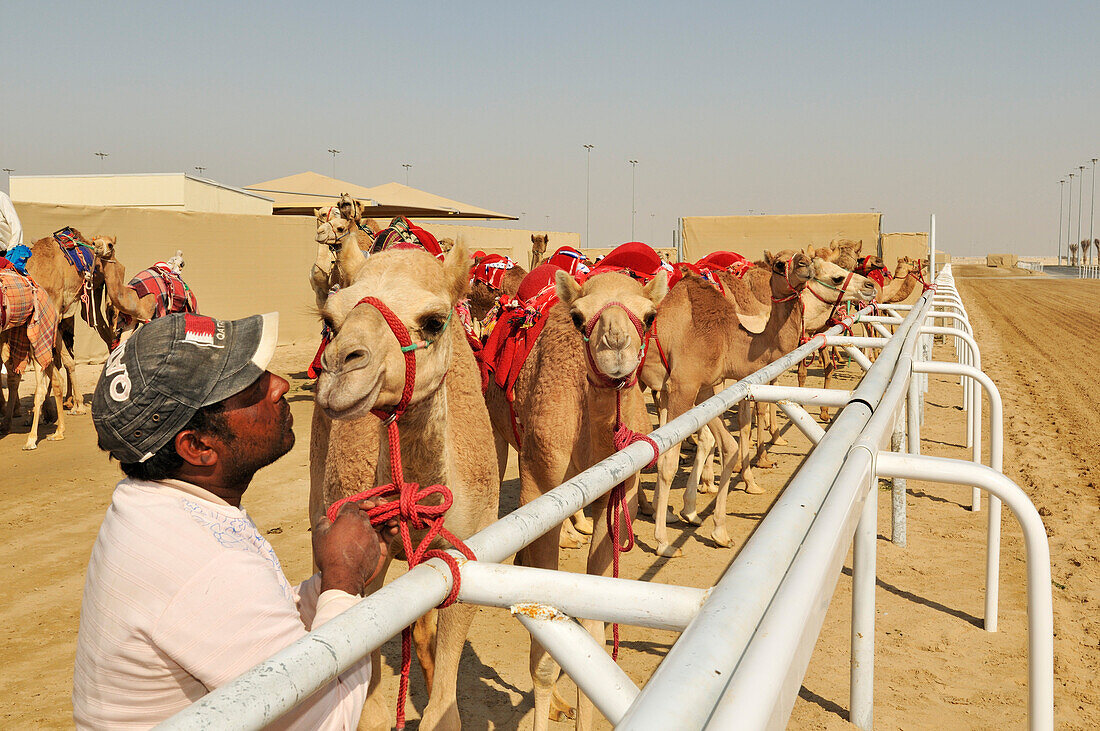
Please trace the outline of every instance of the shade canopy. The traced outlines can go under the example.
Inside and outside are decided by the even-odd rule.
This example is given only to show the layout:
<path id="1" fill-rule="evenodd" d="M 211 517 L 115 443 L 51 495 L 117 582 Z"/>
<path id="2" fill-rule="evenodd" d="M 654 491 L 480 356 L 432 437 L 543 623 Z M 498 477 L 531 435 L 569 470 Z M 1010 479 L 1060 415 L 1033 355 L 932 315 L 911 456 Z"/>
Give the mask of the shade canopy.
<path id="1" fill-rule="evenodd" d="M 517 217 L 460 202 L 394 182 L 369 188 L 312 172 L 303 173 L 249 185 L 244 188 L 273 199 L 273 213 L 285 215 L 312 215 L 314 209 L 334 205 L 341 194 L 346 193 L 366 205 L 366 215 L 376 218 L 387 218 L 398 215 L 423 218 L 494 219 L 516 220 Z"/>

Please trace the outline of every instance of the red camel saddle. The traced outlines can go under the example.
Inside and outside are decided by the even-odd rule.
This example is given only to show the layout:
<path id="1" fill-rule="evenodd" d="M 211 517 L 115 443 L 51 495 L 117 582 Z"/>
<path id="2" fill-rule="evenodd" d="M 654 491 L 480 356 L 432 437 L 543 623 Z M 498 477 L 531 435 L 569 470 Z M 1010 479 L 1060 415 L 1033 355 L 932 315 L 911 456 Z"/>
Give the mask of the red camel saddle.
<path id="1" fill-rule="evenodd" d="M 515 267 L 515 263 L 508 257 L 496 254 L 483 257 L 470 271 L 471 283 L 478 280 L 493 289 L 500 290 L 505 276 L 508 271 Z"/>

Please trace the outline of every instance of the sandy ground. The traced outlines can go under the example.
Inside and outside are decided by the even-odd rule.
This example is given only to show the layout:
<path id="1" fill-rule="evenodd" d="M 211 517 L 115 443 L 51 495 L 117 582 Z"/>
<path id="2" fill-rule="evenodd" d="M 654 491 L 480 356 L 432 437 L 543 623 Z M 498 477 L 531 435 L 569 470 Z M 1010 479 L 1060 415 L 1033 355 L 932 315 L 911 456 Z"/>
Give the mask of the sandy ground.
<path id="1" fill-rule="evenodd" d="M 1100 282 L 1003 276 L 982 266 L 955 269 L 989 372 L 1005 399 L 1005 472 L 1027 490 L 1043 514 L 1051 541 L 1056 641 L 1056 717 L 1060 728 L 1100 728 L 1097 686 L 1100 633 L 1097 546 L 1100 524 L 1094 466 L 1098 453 L 1098 420 L 1089 390 L 1100 378 L 1100 366 L 1083 352 L 1100 325 Z M 875 720 L 879 728 L 973 728 L 1022 727 L 1026 719 L 1026 619 L 1023 545 L 1017 524 L 1005 511 L 999 633 L 982 631 L 985 514 L 969 512 L 969 489 L 910 481 L 908 547 L 901 549 L 879 536 Z M 0 487 L 0 565 L 4 566 L 0 718 L 5 728 L 71 726 L 71 678 L 84 570 L 118 471 L 95 446 L 90 418 L 70 416 L 67 440 L 42 443 L 37 453 L 20 452 L 25 426 L 0 441 L 0 461 L 9 476 Z M 306 512 L 308 426 L 312 400 L 302 371 L 315 345 L 280 348 L 272 369 L 290 375 L 298 444 L 287 457 L 258 475 L 244 503 L 271 541 L 292 581 L 307 577 L 310 567 Z M 460 703 L 466 728 L 531 728 L 526 632 L 505 611 L 482 609 L 477 616 L 463 660 Z M 850 568 L 844 568 L 790 723 L 798 728 L 845 728 L 847 724 Z M 672 526 L 685 557 L 667 560 L 653 555 L 652 523 L 638 521 L 639 548 L 624 558 L 623 576 L 702 587 L 712 585 L 737 552 L 709 542 L 711 520 L 696 530 Z M 933 377 L 924 432 L 926 453 L 967 458 L 958 383 Z M 729 529 L 739 544 L 745 540 L 809 448 L 797 433 L 787 431 L 791 446 L 776 449 L 779 468 L 760 474 L 767 495 L 733 494 Z M 643 684 L 675 638 L 675 634 L 625 627 L 620 663 L 636 683 Z M 393 640 L 383 648 L 387 694 L 395 698 L 399 645 Z M 518 488 L 514 463 L 503 486 L 502 513 L 514 508 Z M 420 675 L 415 670 L 409 714 L 414 719 L 426 700 Z M 880 502 L 880 534 L 889 534 L 889 496 L 883 490 Z M 583 553 L 569 550 L 562 563 L 572 571 L 583 567 Z M 80 375 L 87 392 L 98 370 L 87 366 Z M 839 378 L 837 387 L 852 387 L 854 373 Z M 681 489 L 671 499 L 679 507 Z"/>

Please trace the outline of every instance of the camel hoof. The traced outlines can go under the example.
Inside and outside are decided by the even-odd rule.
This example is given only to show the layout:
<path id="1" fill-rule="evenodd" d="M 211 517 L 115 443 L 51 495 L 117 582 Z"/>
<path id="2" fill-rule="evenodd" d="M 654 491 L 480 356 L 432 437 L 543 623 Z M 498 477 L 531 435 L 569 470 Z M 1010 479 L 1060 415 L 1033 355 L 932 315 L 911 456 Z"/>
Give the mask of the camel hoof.
<path id="1" fill-rule="evenodd" d="M 702 521 L 697 512 L 693 511 L 691 512 L 685 512 L 681 513 L 682 519 L 688 523 L 694 525 L 700 525 Z"/>
<path id="2" fill-rule="evenodd" d="M 762 494 L 766 491 L 755 483 L 746 484 L 744 489 L 746 493 L 751 494 Z"/>
<path id="3" fill-rule="evenodd" d="M 578 549 L 585 546 L 590 542 L 586 536 L 573 537 L 571 536 L 566 536 L 563 534 L 559 541 L 559 547 L 565 549 Z"/>
<path id="4" fill-rule="evenodd" d="M 652 503 L 651 504 L 648 500 L 644 502 L 639 501 L 638 512 L 643 515 L 651 517 L 655 515 L 655 509 Z"/>
<path id="5" fill-rule="evenodd" d="M 732 540 L 724 527 L 716 527 L 712 533 L 711 538 L 719 545 L 723 547 L 728 547 L 732 544 Z"/>
<path id="6" fill-rule="evenodd" d="M 775 446 L 788 446 L 789 442 L 781 435 L 775 435 L 772 440 L 772 444 Z"/>
<path id="7" fill-rule="evenodd" d="M 820 418 L 826 422 L 830 420 L 830 412 L 825 408 L 820 409 Z"/>
<path id="8" fill-rule="evenodd" d="M 65 436 L 64 433 L 59 433 L 55 432 L 55 433 L 49 435 L 45 438 L 49 441 L 59 441 L 64 440 Z"/>
<path id="9" fill-rule="evenodd" d="M 85 415 L 87 412 L 87 408 L 81 404 L 82 405 L 70 407 L 69 411 L 70 415 L 78 416 L 79 415 Z"/>
<path id="10" fill-rule="evenodd" d="M 569 707 L 565 708 L 552 708 L 548 714 L 551 721 L 558 722 L 576 719 L 576 709 L 573 707 Z"/>
<path id="11" fill-rule="evenodd" d="M 660 543 L 655 551 L 658 556 L 671 558 L 682 557 L 683 553 L 681 549 L 664 543 Z"/>
<path id="12" fill-rule="evenodd" d="M 37 444 L 32 441 L 27 441 L 22 448 L 24 452 L 25 451 L 31 451 L 37 449 Z"/>
<path id="13" fill-rule="evenodd" d="M 581 534 L 591 535 L 593 531 L 593 524 L 591 520 L 586 517 L 582 520 L 578 519 L 574 519 L 574 529 Z"/>

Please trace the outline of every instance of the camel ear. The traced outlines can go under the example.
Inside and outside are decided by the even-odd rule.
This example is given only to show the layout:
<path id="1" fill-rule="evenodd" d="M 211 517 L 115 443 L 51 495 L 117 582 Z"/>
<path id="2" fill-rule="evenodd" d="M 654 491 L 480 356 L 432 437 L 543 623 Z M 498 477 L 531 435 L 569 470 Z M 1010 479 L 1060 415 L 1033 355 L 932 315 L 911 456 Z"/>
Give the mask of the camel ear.
<path id="1" fill-rule="evenodd" d="M 764 260 L 768 267 L 770 268 L 773 264 L 775 260 L 775 256 L 768 250 L 765 250 L 763 254 L 764 256 Z"/>
<path id="2" fill-rule="evenodd" d="M 749 314 L 744 312 L 738 311 L 737 316 L 740 323 L 748 332 L 755 334 L 763 333 L 770 316 L 770 309 L 761 314 Z"/>
<path id="3" fill-rule="evenodd" d="M 533 244 L 537 243 L 537 238 L 536 240 L 537 234 L 531 234 L 531 240 L 532 244 Z"/>
<path id="4" fill-rule="evenodd" d="M 580 297 L 581 287 L 571 275 L 564 270 L 560 270 L 555 273 L 555 282 L 556 292 L 559 300 L 569 307 Z"/>
<path id="5" fill-rule="evenodd" d="M 815 246 L 811 242 L 806 248 L 806 253 L 812 258 L 816 255 L 816 250 Z"/>
<path id="6" fill-rule="evenodd" d="M 857 242 L 854 252 L 857 255 L 861 253 L 863 244 L 863 240 L 862 239 Z"/>
<path id="7" fill-rule="evenodd" d="M 469 255 L 466 244 L 459 239 L 446 254 L 443 262 L 444 272 L 444 279 L 450 295 L 452 306 L 457 305 L 466 295 L 469 289 Z"/>
<path id="8" fill-rule="evenodd" d="M 643 295 L 649 299 L 655 306 L 660 304 L 668 292 L 668 272 L 662 269 L 652 280 L 643 287 Z"/>

